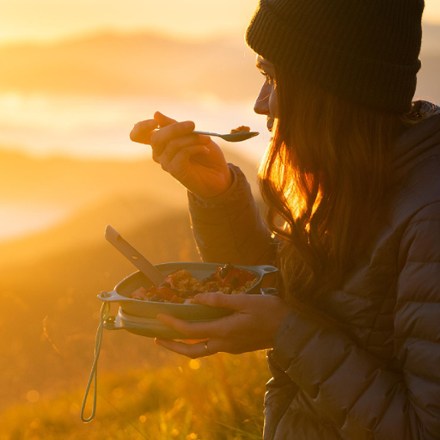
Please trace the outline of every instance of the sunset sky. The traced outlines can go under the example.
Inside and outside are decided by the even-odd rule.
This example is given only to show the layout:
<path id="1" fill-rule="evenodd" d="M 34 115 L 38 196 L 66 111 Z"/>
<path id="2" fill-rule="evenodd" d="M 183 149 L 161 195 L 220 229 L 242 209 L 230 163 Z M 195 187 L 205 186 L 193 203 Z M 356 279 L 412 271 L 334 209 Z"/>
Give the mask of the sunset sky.
<path id="1" fill-rule="evenodd" d="M 221 32 L 242 32 L 256 5 L 256 0 L 225 0 L 219 1 L 191 0 L 39 0 L 0 0 L 0 40 L 47 39 L 110 28 L 123 30 L 144 29 L 154 29 L 162 32 L 193 37 Z"/>
<path id="2" fill-rule="evenodd" d="M 45 40 L 105 29 L 133 30 L 146 28 L 189 37 L 198 37 L 221 32 L 242 33 L 257 3 L 257 0 L 224 0 L 220 1 L 208 0 L 45 0 L 0 0 L 0 42 L 15 40 Z M 429 22 L 440 23 L 440 0 L 426 0 L 425 21 Z"/>

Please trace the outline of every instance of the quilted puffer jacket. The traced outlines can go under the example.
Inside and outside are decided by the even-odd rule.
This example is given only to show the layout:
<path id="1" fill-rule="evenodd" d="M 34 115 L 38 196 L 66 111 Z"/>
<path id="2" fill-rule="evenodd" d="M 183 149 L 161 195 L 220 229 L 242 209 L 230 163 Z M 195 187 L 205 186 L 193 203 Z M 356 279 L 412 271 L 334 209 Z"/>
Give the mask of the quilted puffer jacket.
<path id="1" fill-rule="evenodd" d="M 393 191 L 392 210 L 383 220 L 383 227 L 368 261 L 361 263 L 347 276 L 342 288 L 324 295 L 318 309 L 310 307 L 293 310 L 281 325 L 274 348 L 268 352 L 268 360 L 273 376 L 266 386 L 264 436 L 265 440 L 323 440 L 344 439 L 357 440 L 376 439 L 381 440 L 440 439 L 440 114 L 434 114 L 407 130 L 397 143 L 395 159 L 395 176 L 398 183 Z M 189 195 L 192 223 L 199 250 L 206 261 L 258 264 L 273 262 L 275 246 L 259 216 L 248 185 L 240 170 L 231 165 L 236 180 L 228 193 L 205 201 Z"/>

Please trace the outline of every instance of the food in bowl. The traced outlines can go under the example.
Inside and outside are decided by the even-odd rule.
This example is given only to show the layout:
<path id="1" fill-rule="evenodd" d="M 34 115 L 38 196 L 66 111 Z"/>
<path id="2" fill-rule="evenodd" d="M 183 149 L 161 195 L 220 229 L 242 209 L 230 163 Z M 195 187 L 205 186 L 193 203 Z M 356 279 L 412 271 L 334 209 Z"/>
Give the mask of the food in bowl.
<path id="1" fill-rule="evenodd" d="M 142 286 L 138 288 L 131 293 L 131 298 L 140 300 L 144 300 L 160 302 L 183 303 L 191 303 L 192 298 L 198 293 L 209 292 L 221 292 L 227 294 L 231 294 L 244 293 L 253 285 L 257 278 L 256 274 L 250 271 L 229 264 L 222 266 L 218 266 L 212 274 L 203 279 L 199 279 L 195 277 L 186 269 L 180 269 L 169 274 L 160 286 L 153 286 L 146 288 Z"/>

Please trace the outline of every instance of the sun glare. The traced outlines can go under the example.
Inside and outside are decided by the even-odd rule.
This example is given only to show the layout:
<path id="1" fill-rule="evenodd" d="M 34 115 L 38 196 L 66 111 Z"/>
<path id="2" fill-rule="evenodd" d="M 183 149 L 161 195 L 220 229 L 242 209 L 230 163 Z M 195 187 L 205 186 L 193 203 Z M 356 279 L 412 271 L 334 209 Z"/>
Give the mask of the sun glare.
<path id="1" fill-rule="evenodd" d="M 439 1 L 431 0 L 426 0 L 425 3 L 424 18 L 426 22 L 440 24 L 440 3 Z"/>
<path id="2" fill-rule="evenodd" d="M 37 9 L 33 0 L 13 0 L 4 5 L 2 0 L 0 23 L 0 41 L 47 40 L 61 38 L 72 35 L 94 32 L 101 29 L 116 29 L 130 31 L 137 29 L 148 29 L 168 34 L 190 37 L 195 37 L 243 30 L 243 25 L 249 18 L 256 4 L 255 0 L 243 0 L 239 2 L 232 0 L 225 0 L 221 2 L 207 2 L 203 0 L 164 0 L 160 2 L 149 0 L 114 0 L 107 2 L 100 1 L 101 5 L 84 0 L 72 2 L 63 2 L 51 0 L 39 0 Z"/>
<path id="3" fill-rule="evenodd" d="M 177 120 L 193 120 L 199 130 L 226 132 L 239 125 L 249 126 L 261 135 L 241 144 L 220 143 L 228 162 L 236 163 L 248 177 L 253 191 L 257 195 L 257 165 L 272 135 L 267 129 L 265 116 L 254 114 L 253 103 L 262 81 L 255 67 L 255 54 L 246 46 L 243 35 L 258 0 L 0 0 L 0 259 L 0 298 L 3 309 L 1 322 L 0 429 L 1 439 L 134 438 L 175 439 L 237 438 L 249 431 L 249 438 L 260 438 L 263 427 L 262 401 L 268 374 L 264 352 L 222 357 L 176 361 L 175 355 L 158 349 L 152 338 L 106 330 L 100 358 L 97 423 L 83 424 L 80 419 L 80 405 L 93 356 L 95 335 L 100 317 L 99 292 L 112 288 L 135 268 L 108 246 L 104 236 L 105 225 L 112 224 L 132 239 L 137 248 L 156 263 L 199 260 L 187 210 L 187 190 L 151 160 L 151 147 L 131 141 L 129 135 L 135 122 L 151 118 L 157 109 Z M 439 25 L 427 27 L 429 53 L 434 53 L 431 66 L 439 59 L 440 0 L 427 0 L 425 22 Z M 437 69 L 432 68 L 419 83 L 440 102 Z M 113 303 L 116 318 L 118 305 Z"/>

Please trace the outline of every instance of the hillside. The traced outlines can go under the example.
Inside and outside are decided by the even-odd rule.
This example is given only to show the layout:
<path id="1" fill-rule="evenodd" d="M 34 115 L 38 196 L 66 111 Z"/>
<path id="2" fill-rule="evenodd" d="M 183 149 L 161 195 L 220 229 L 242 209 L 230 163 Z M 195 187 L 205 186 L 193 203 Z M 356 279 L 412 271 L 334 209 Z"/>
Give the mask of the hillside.
<path id="1" fill-rule="evenodd" d="M 155 163 L 149 159 L 147 152 L 144 160 L 119 161 L 115 160 L 85 160 L 61 157 L 35 157 L 0 149 L 0 203 L 26 205 L 34 207 L 34 214 L 38 216 L 38 211 L 53 207 L 64 212 L 64 216 L 69 227 L 60 228 L 56 226 L 45 233 L 14 240 L 10 243 L 0 241 L 0 265 L 16 258 L 21 260 L 27 255 L 33 255 L 56 246 L 68 246 L 73 243 L 94 241 L 101 238 L 105 224 L 110 223 L 131 225 L 136 221 L 151 219 L 164 214 L 170 207 L 184 209 L 186 205 L 186 191 L 181 185 L 166 173 Z M 256 165 L 249 162 L 235 151 L 225 148 L 225 155 L 228 160 L 239 165 L 249 177 L 251 184 L 256 185 Z M 84 209 L 91 210 L 85 222 L 74 217 L 77 211 Z M 140 206 L 137 220 L 131 209 L 135 199 Z M 111 197 L 115 203 L 111 210 L 103 207 Z"/>
<path id="2" fill-rule="evenodd" d="M 150 147 L 137 144 L 138 148 L 146 150 L 144 159 L 131 160 L 99 159 L 86 159 L 58 156 L 34 156 L 0 147 L 0 202 L 37 199 L 64 204 L 83 204 L 100 198 L 109 194 L 143 194 L 147 192 L 153 197 L 164 200 L 168 200 L 170 204 L 178 203 L 184 193 L 183 187 L 166 173 L 162 171 L 159 165 L 150 160 Z M 256 164 L 251 162 L 241 154 L 238 148 L 227 144 L 221 144 L 227 160 L 238 164 L 250 177 L 251 183 L 255 182 Z"/>
<path id="3" fill-rule="evenodd" d="M 149 147 L 145 146 L 145 160 L 129 161 L 104 160 L 94 159 L 82 160 L 59 156 L 33 156 L 7 150 L 0 150 L 0 201 L 13 201 L 34 199 L 57 203 L 77 206 L 78 202 L 82 204 L 96 200 L 107 194 L 123 193 L 140 194 L 145 192 L 155 182 L 159 184 L 164 194 L 157 196 L 165 198 L 177 193 L 180 185 L 167 175 L 153 162 L 149 158 Z M 178 202 L 177 198 L 171 202 Z"/>
<path id="4" fill-rule="evenodd" d="M 0 367 L 2 372 L 0 380 L 0 407 L 15 400 L 23 402 L 28 390 L 35 390 L 43 396 L 76 385 L 84 384 L 91 364 L 95 336 L 100 306 L 96 296 L 101 290 L 111 290 L 117 282 L 136 270 L 98 234 L 94 243 L 83 243 L 76 235 L 76 245 L 71 244 L 62 251 L 50 253 L 18 265 L 3 265 L 0 286 L 0 295 L 4 313 L 1 324 L 2 330 Z M 193 242 L 186 213 L 176 211 L 150 222 L 139 221 L 136 227 L 129 228 L 119 223 L 120 229 L 131 242 L 154 262 L 186 260 L 194 261 L 198 259 Z M 149 356 L 146 349 L 151 342 L 122 332 L 116 332 L 106 336 L 101 359 L 102 371 L 140 367 L 161 362 L 160 354 L 155 349 L 154 356 Z M 140 204 L 133 204 L 132 215 L 141 214 Z M 119 203 L 108 204 L 108 209 L 116 209 Z M 86 223 L 87 217 L 83 217 L 82 223 Z"/>
<path id="5" fill-rule="evenodd" d="M 96 297 L 101 290 L 111 290 L 117 282 L 136 269 L 105 241 L 103 235 L 106 224 L 111 224 L 154 263 L 169 261 L 195 261 L 199 259 L 192 237 L 186 206 L 186 191 L 150 160 L 125 162 L 111 161 L 86 161 L 63 158 L 38 158 L 4 152 L 0 156 L 0 200 L 10 197 L 17 201 L 64 203 L 70 210 L 66 219 L 49 228 L 18 239 L 0 243 L 0 299 L 4 310 L 1 321 L 0 360 L 0 408 L 18 402 L 25 402 L 27 393 L 32 389 L 43 396 L 74 386 L 84 386 L 91 364 L 100 304 Z M 100 363 L 103 371 L 117 371 L 128 368 L 142 368 L 163 363 L 167 355 L 151 345 L 152 341 L 122 332 L 106 334 Z M 255 174 L 254 165 L 231 153 L 227 158 L 237 163 L 251 175 Z"/>

